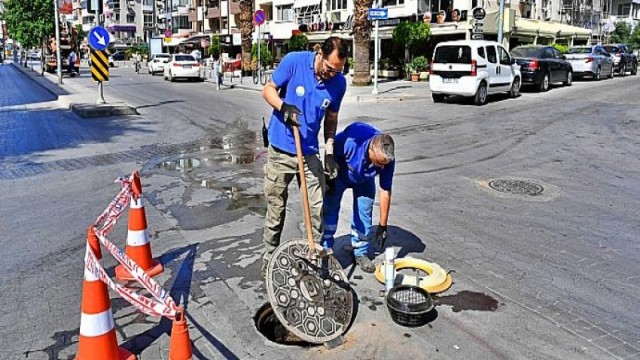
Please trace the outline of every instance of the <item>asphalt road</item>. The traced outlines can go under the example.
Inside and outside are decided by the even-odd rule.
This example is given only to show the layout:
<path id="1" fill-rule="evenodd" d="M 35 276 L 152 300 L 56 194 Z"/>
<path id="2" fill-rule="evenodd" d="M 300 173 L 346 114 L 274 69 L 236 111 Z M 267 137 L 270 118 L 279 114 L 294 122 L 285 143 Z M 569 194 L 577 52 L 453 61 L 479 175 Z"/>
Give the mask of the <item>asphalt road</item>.
<path id="1" fill-rule="evenodd" d="M 637 120 L 640 83 L 637 77 L 579 82 L 544 93 L 526 92 L 519 98 L 491 97 L 488 105 L 479 108 L 456 100 L 434 105 L 427 94 L 408 101 L 346 101 L 340 114 L 340 128 L 355 120 L 366 121 L 395 136 L 397 159 L 388 243 L 405 256 L 423 258 L 455 271 L 453 288 L 436 297 L 438 317 L 427 326 L 411 329 L 393 324 L 378 293 L 382 287 L 371 277 L 352 267 L 344 236 L 339 239 L 337 252 L 359 300 L 358 312 L 343 346 L 334 349 L 275 345 L 256 332 L 252 317 L 267 300 L 259 275 L 264 200 L 261 193 L 264 151 L 252 142 L 269 110 L 257 92 L 233 89 L 218 91 L 209 82 L 164 82 L 161 77 L 134 73 L 131 68 L 113 68 L 111 81 L 105 86 L 105 97 L 116 96 L 137 107 L 141 117 L 83 120 L 56 105 L 53 97 L 14 68 L 0 66 L 0 187 L 0 300 L 5 306 L 0 318 L 0 359 L 72 359 L 77 346 L 85 233 L 115 193 L 114 178 L 141 168 L 154 254 L 167 268 L 158 280 L 188 311 L 195 358 L 471 359 L 640 359 L 640 281 L 638 236 L 640 127 Z M 166 359 L 168 323 L 140 315 L 115 295 L 111 296 L 120 342 L 144 359 Z M 300 213 L 294 188 L 284 239 L 300 237 Z M 351 196 L 344 197 L 338 234 L 348 235 Z M 530 186 L 510 189 L 543 191 L 535 196 L 499 192 L 500 183 Z M 64 80 L 85 88 L 90 99 L 96 86 L 84 77 Z M 122 245 L 127 232 L 124 220 L 112 234 L 112 241 Z M 107 256 L 105 264 L 111 272 L 115 262 Z"/>

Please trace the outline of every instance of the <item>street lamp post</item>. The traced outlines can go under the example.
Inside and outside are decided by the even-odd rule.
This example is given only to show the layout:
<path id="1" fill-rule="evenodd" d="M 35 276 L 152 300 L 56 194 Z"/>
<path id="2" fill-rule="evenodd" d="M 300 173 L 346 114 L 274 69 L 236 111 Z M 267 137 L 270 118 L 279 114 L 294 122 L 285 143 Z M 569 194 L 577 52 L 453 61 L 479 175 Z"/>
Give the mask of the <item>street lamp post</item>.
<path id="1" fill-rule="evenodd" d="M 57 69 L 58 83 L 63 85 L 62 74 L 61 62 L 60 43 L 60 36 L 59 21 L 59 17 L 58 0 L 54 0 L 55 27 L 56 45 L 56 59 Z"/>
<path id="2" fill-rule="evenodd" d="M 504 8 L 505 0 L 500 0 L 499 7 L 498 31 L 497 38 L 497 42 L 502 45 L 503 37 L 504 15 Z"/>

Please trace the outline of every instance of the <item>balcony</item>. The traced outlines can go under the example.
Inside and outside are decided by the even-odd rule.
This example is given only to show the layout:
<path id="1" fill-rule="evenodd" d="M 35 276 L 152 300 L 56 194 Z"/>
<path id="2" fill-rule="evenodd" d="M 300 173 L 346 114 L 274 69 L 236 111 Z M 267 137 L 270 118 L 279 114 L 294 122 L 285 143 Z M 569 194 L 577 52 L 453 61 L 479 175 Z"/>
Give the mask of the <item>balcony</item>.
<path id="1" fill-rule="evenodd" d="M 230 4 L 230 10 L 231 14 L 235 14 L 233 15 L 240 13 L 240 5 L 239 7 L 240 2 L 238 1 L 231 1 Z"/>
<path id="2" fill-rule="evenodd" d="M 221 14 L 220 8 L 216 7 L 214 8 L 208 8 L 206 17 L 210 19 L 213 18 L 218 18 L 222 15 Z"/>

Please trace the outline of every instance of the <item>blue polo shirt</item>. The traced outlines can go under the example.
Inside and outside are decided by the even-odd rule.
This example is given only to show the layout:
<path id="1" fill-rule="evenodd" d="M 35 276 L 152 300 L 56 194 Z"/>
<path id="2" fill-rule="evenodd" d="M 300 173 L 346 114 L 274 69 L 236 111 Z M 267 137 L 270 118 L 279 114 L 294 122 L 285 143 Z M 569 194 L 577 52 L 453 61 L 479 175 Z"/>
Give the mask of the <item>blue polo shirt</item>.
<path id="1" fill-rule="evenodd" d="M 348 184 L 353 185 L 361 184 L 367 181 L 371 181 L 376 175 L 380 175 L 379 182 L 381 189 L 391 192 L 393 176 L 395 166 L 395 160 L 382 167 L 375 166 L 368 158 L 368 149 L 371 141 L 375 135 L 381 134 L 381 131 L 368 124 L 360 122 L 354 122 L 348 126 L 341 132 L 336 135 L 334 149 L 334 158 L 339 166 L 339 175 L 340 179 Z"/>
<path id="2" fill-rule="evenodd" d="M 280 91 L 280 95 L 285 103 L 294 105 L 300 109 L 302 113 L 299 117 L 302 151 L 305 156 L 319 153 L 318 134 L 327 108 L 338 113 L 346 88 L 346 80 L 342 74 L 338 74 L 324 82 L 316 79 L 314 68 L 315 52 L 293 52 L 286 55 L 272 74 L 272 80 Z M 278 149 L 290 154 L 296 154 L 295 143 L 291 127 L 285 124 L 282 113 L 274 109 L 269 123 L 268 136 L 270 144 Z"/>

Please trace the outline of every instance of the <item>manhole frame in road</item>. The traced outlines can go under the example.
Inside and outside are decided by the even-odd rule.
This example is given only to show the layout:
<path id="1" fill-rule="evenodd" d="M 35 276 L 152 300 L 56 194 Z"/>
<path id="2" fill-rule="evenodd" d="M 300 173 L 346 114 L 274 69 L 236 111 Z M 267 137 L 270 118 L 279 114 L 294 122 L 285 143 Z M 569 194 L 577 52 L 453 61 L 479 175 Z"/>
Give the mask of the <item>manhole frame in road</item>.
<path id="1" fill-rule="evenodd" d="M 488 186 L 493 190 L 499 192 L 513 195 L 530 196 L 541 196 L 545 190 L 543 186 L 529 180 L 521 179 L 499 178 L 497 179 L 492 179 L 488 181 Z"/>

